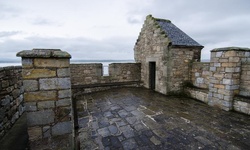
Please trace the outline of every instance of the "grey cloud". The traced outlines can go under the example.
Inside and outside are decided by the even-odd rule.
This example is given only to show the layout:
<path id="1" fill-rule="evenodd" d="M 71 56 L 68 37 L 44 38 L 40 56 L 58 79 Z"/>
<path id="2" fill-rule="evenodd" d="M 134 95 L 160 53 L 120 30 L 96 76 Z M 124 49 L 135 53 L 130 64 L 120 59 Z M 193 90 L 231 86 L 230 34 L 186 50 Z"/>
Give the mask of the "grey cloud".
<path id="1" fill-rule="evenodd" d="M 38 17 L 34 19 L 30 22 L 34 25 L 47 25 L 52 26 L 50 25 L 59 26 L 61 25 L 57 23 L 48 19 L 42 18 L 43 17 Z"/>
<path id="2" fill-rule="evenodd" d="M 0 38 L 3 37 L 7 37 L 19 34 L 21 32 L 19 31 L 4 31 L 0 32 Z"/>
<path id="3" fill-rule="evenodd" d="M 105 39 L 101 41 L 97 40 L 93 40 L 81 37 L 75 38 L 59 38 L 55 37 L 51 38 L 35 37 L 29 37 L 22 40 L 12 40 L 14 39 L 5 40 L 5 42 L 0 45 L 1 53 L 4 53 L 9 57 L 13 58 L 16 53 L 22 50 L 29 50 L 35 48 L 56 48 L 67 51 L 72 55 L 72 59 L 85 59 L 89 60 L 100 59 L 133 59 L 133 53 L 134 39 L 129 37 L 116 37 L 109 39 Z M 8 53 L 11 55 L 7 55 Z M 2 59 L 1 57 L 0 55 L 0 59 Z"/>
<path id="4" fill-rule="evenodd" d="M 21 9 L 19 9 L 19 8 L 7 5 L 2 2 L 0 2 L 0 20 L 2 19 L 6 19 L 4 20 L 19 16 L 20 15 Z"/>

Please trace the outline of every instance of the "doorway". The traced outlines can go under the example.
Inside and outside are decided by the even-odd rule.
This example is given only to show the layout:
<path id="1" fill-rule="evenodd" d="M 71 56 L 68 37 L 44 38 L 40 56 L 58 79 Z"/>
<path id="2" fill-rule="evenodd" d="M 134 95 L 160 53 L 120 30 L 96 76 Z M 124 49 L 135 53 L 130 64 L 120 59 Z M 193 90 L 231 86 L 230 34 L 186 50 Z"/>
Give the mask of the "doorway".
<path id="1" fill-rule="evenodd" d="M 156 62 L 149 62 L 149 87 L 151 90 L 155 90 L 156 76 Z"/>

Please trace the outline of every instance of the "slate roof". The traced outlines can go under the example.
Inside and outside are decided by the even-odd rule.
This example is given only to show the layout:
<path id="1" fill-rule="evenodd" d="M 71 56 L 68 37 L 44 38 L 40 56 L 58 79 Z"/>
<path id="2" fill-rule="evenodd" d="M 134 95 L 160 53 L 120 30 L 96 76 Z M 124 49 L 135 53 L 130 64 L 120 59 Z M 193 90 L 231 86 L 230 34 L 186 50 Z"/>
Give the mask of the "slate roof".
<path id="1" fill-rule="evenodd" d="M 156 19 L 157 22 L 160 26 L 166 33 L 167 35 L 170 39 L 172 43 L 172 45 L 181 46 L 187 46 L 204 47 L 201 45 L 177 27 L 168 20 L 158 19 Z"/>

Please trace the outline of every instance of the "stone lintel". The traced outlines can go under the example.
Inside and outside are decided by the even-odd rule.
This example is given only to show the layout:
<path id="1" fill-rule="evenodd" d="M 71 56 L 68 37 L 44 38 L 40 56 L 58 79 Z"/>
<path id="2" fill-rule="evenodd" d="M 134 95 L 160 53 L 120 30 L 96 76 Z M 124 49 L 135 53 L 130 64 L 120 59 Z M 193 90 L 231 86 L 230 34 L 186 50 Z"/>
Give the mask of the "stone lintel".
<path id="1" fill-rule="evenodd" d="M 250 49 L 249 48 L 241 47 L 225 47 L 221 48 L 216 48 L 210 51 L 213 52 L 226 51 L 250 51 Z"/>
<path id="2" fill-rule="evenodd" d="M 33 49 L 31 50 L 24 50 L 20 52 L 19 51 L 16 55 L 17 57 L 32 58 L 71 58 L 71 55 L 68 53 L 64 51 L 62 51 L 59 49 Z"/>

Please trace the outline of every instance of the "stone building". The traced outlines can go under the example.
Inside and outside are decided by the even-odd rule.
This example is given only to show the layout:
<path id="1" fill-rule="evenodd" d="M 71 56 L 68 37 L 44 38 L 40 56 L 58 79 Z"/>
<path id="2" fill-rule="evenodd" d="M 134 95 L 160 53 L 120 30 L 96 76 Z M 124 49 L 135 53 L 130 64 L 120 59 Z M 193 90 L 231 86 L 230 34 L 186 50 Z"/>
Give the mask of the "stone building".
<path id="1" fill-rule="evenodd" d="M 136 63 L 141 63 L 141 80 L 144 87 L 148 88 L 153 89 L 158 92 L 165 94 L 170 94 L 174 92 L 178 92 L 182 90 L 182 85 L 185 81 L 189 79 L 188 73 L 189 69 L 188 64 L 191 62 L 200 61 L 200 54 L 203 46 L 201 45 L 190 37 L 168 20 L 161 19 L 155 18 L 150 15 L 147 16 L 138 38 L 134 48 L 134 55 Z"/>

